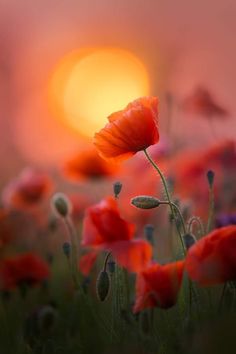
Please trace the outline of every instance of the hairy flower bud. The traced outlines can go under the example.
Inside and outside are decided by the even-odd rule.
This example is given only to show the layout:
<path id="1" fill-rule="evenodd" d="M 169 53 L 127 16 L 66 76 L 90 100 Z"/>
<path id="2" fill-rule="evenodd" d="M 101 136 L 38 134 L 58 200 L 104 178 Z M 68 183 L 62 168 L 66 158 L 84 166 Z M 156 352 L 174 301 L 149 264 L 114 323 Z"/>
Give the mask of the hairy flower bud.
<path id="1" fill-rule="evenodd" d="M 110 288 L 110 278 L 107 271 L 101 271 L 99 275 L 98 276 L 96 286 L 97 295 L 98 299 L 102 302 L 106 300 L 109 294 Z"/>
<path id="2" fill-rule="evenodd" d="M 122 183 L 118 181 L 114 183 L 113 186 L 113 191 L 116 199 L 118 197 L 122 189 Z"/>
<path id="3" fill-rule="evenodd" d="M 150 209 L 158 207 L 160 204 L 160 200 L 154 197 L 150 196 L 137 196 L 131 199 L 131 204 L 138 208 L 143 209 Z"/>
<path id="4" fill-rule="evenodd" d="M 56 193 L 52 198 L 52 206 L 55 212 L 58 216 L 65 217 L 69 215 L 71 211 L 72 207 L 70 202 L 68 198 L 62 193 Z"/>

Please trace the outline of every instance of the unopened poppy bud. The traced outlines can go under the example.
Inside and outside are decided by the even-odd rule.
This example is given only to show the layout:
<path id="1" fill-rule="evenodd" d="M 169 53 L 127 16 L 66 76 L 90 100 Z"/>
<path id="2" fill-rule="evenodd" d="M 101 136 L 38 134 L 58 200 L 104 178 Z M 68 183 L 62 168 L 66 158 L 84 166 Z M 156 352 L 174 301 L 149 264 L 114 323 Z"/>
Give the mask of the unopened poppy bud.
<path id="1" fill-rule="evenodd" d="M 65 256 L 69 258 L 71 251 L 71 246 L 69 242 L 64 242 L 63 247 L 62 245 L 63 249 L 63 253 L 65 254 Z"/>
<path id="2" fill-rule="evenodd" d="M 212 170 L 209 170 L 207 173 L 207 177 L 210 188 L 211 187 L 213 186 L 215 174 Z"/>
<path id="3" fill-rule="evenodd" d="M 160 204 L 160 200 L 154 197 L 150 196 L 137 196 L 131 199 L 131 204 L 138 208 L 143 209 L 150 209 L 158 207 Z"/>
<path id="4" fill-rule="evenodd" d="M 98 276 L 96 286 L 97 295 L 98 299 L 102 302 L 106 300 L 109 294 L 110 288 L 110 278 L 107 271 L 101 271 L 99 275 Z"/>
<path id="5" fill-rule="evenodd" d="M 118 197 L 122 189 L 122 183 L 118 181 L 114 183 L 113 186 L 113 191 L 116 199 Z"/>
<path id="6" fill-rule="evenodd" d="M 56 193 L 52 198 L 52 206 L 56 213 L 57 214 L 62 217 L 65 217 L 69 215 L 72 209 L 71 204 L 68 198 L 62 193 Z"/>
<path id="7" fill-rule="evenodd" d="M 187 250 L 192 246 L 195 244 L 196 240 L 194 236 L 195 235 L 193 235 L 189 233 L 187 235 L 186 233 L 183 237 L 184 243 Z"/>
<path id="8" fill-rule="evenodd" d="M 147 224 L 146 226 L 145 224 L 144 231 L 145 235 L 148 241 L 152 244 L 153 244 L 153 238 L 154 230 L 154 226 L 151 224 Z"/>

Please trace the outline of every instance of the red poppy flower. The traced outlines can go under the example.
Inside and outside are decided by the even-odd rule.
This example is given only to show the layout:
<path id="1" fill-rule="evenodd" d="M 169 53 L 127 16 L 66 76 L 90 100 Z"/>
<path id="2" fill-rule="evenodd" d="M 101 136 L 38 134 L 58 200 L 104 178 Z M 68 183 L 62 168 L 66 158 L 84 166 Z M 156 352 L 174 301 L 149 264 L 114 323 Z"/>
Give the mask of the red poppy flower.
<path id="1" fill-rule="evenodd" d="M 109 197 L 97 204 L 88 208 L 85 214 L 82 237 L 82 246 L 86 247 L 90 247 L 95 251 L 106 250 L 112 252 L 114 257 L 120 265 L 126 268 L 130 271 L 139 271 L 146 267 L 151 260 L 152 250 L 150 245 L 147 241 L 140 239 L 134 239 L 134 225 L 121 218 L 118 209 L 116 201 L 113 198 Z M 80 269 L 85 275 L 91 267 L 95 260 L 95 257 L 90 257 L 86 255 L 86 257 L 90 265 L 90 268 L 85 265 L 86 262 L 85 255 L 80 262 Z"/>
<path id="2" fill-rule="evenodd" d="M 186 260 L 186 268 L 190 278 L 203 286 L 213 285 L 232 280 L 236 280 L 236 260 L 235 256 L 236 250 L 236 225 L 230 225 L 213 231 L 199 241 L 189 249 Z"/>
<path id="3" fill-rule="evenodd" d="M 213 117 L 219 117 L 223 118 L 229 115 L 227 110 L 216 103 L 210 93 L 205 89 L 201 87 L 198 87 L 194 92 L 194 93 L 185 99 L 182 105 L 183 110 L 189 113 L 200 115 L 201 115 L 208 118 L 215 116 Z"/>
<path id="4" fill-rule="evenodd" d="M 89 179 L 97 179 L 111 176 L 117 171 L 117 167 L 112 164 L 108 163 L 101 158 L 98 153 L 94 147 L 93 147 L 86 150 L 84 150 L 78 153 L 73 157 L 65 162 L 63 169 L 65 176 L 72 180 L 78 181 L 79 180 L 88 178 Z"/>
<path id="5" fill-rule="evenodd" d="M 165 309 L 171 307 L 176 303 L 179 290 L 181 286 L 183 276 L 184 266 L 184 261 L 180 261 L 164 265 L 157 264 L 153 264 L 137 275 L 136 284 L 136 299 L 133 311 L 138 312 L 146 308 L 156 307 L 165 308 Z"/>
<path id="6" fill-rule="evenodd" d="M 3 290 L 10 290 L 20 286 L 23 284 L 26 284 L 30 286 L 34 286 L 41 283 L 49 277 L 49 267 L 47 263 L 37 255 L 32 253 L 29 253 L 10 258 L 7 258 L 1 261 L 0 274 L 0 285 Z"/>
<path id="7" fill-rule="evenodd" d="M 3 202 L 8 206 L 17 208 L 21 209 L 30 208 L 36 205 L 44 199 L 46 195 L 48 195 L 52 187 L 52 183 L 50 179 L 46 174 L 35 171 L 31 169 L 25 169 L 20 175 L 17 179 L 13 180 L 9 185 L 7 185 L 3 192 Z"/>
<path id="8" fill-rule="evenodd" d="M 99 132 L 95 134 L 94 143 L 100 155 L 105 159 L 117 161 L 129 158 L 137 152 L 145 149 L 151 145 L 155 144 L 159 141 L 158 120 L 157 122 L 158 114 L 158 101 L 156 97 L 144 97 L 136 100 L 129 104 L 124 110 L 114 113 L 108 117 L 109 123 Z"/>

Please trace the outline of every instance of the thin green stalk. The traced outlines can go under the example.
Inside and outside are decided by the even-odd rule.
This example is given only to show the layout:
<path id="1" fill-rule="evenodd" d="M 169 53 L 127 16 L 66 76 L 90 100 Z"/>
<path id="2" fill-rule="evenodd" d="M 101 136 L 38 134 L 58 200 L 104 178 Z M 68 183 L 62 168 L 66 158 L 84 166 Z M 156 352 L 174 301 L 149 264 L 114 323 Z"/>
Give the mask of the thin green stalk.
<path id="1" fill-rule="evenodd" d="M 70 263 L 71 273 L 75 287 L 78 290 L 82 292 L 83 292 L 82 287 L 80 283 L 77 278 L 78 277 L 77 264 L 77 248 L 76 235 L 76 231 L 74 227 L 73 223 L 70 217 L 67 217 L 63 219 L 69 235 L 70 236 L 71 244 L 71 261 Z"/>
<path id="2" fill-rule="evenodd" d="M 223 304 L 223 300 L 226 292 L 227 286 L 227 282 L 226 282 L 223 287 L 220 297 L 218 308 L 218 311 L 219 313 Z"/>
<path id="3" fill-rule="evenodd" d="M 171 203 L 175 210 L 178 214 L 179 218 L 180 218 L 184 234 L 188 233 L 187 232 L 184 219 L 182 214 L 178 206 L 173 202 L 171 202 Z M 161 201 L 158 203 L 163 204 L 169 205 L 169 201 Z"/>
<path id="4" fill-rule="evenodd" d="M 211 231 L 213 221 L 214 213 L 214 191 L 213 186 L 210 186 L 209 193 L 209 209 L 208 216 L 207 229 L 207 233 Z"/>
<path id="5" fill-rule="evenodd" d="M 159 168 L 156 164 L 152 159 L 146 150 L 147 149 L 144 149 L 144 153 L 148 160 L 154 168 L 158 173 L 162 181 L 165 191 L 168 203 L 170 207 L 172 216 L 175 221 L 176 226 L 179 236 L 183 250 L 183 251 L 185 255 L 186 251 L 183 239 L 182 238 L 181 231 L 180 233 L 179 229 L 175 216 L 175 208 L 171 199 L 168 188 L 167 182 L 163 174 Z"/>

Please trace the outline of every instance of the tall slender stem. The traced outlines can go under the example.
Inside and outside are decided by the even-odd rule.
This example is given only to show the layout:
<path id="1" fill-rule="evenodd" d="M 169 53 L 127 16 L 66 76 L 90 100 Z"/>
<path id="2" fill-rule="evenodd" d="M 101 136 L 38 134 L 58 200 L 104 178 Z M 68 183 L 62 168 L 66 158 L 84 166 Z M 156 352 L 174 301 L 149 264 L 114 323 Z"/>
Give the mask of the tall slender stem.
<path id="1" fill-rule="evenodd" d="M 207 232 L 210 232 L 212 227 L 213 220 L 214 214 L 214 205 L 215 207 L 214 198 L 214 191 L 213 186 L 210 186 L 209 193 L 209 210 L 207 226 Z"/>
<path id="2" fill-rule="evenodd" d="M 174 208 L 168 188 L 167 182 L 163 174 L 159 168 L 156 164 L 152 159 L 146 150 L 147 149 L 144 149 L 144 153 L 148 160 L 154 168 L 158 173 L 162 181 L 165 191 L 168 203 L 170 207 L 172 216 L 174 220 L 176 225 L 177 231 L 179 235 L 183 250 L 184 254 L 186 253 L 184 242 L 176 220 L 175 215 L 175 208 Z"/>

